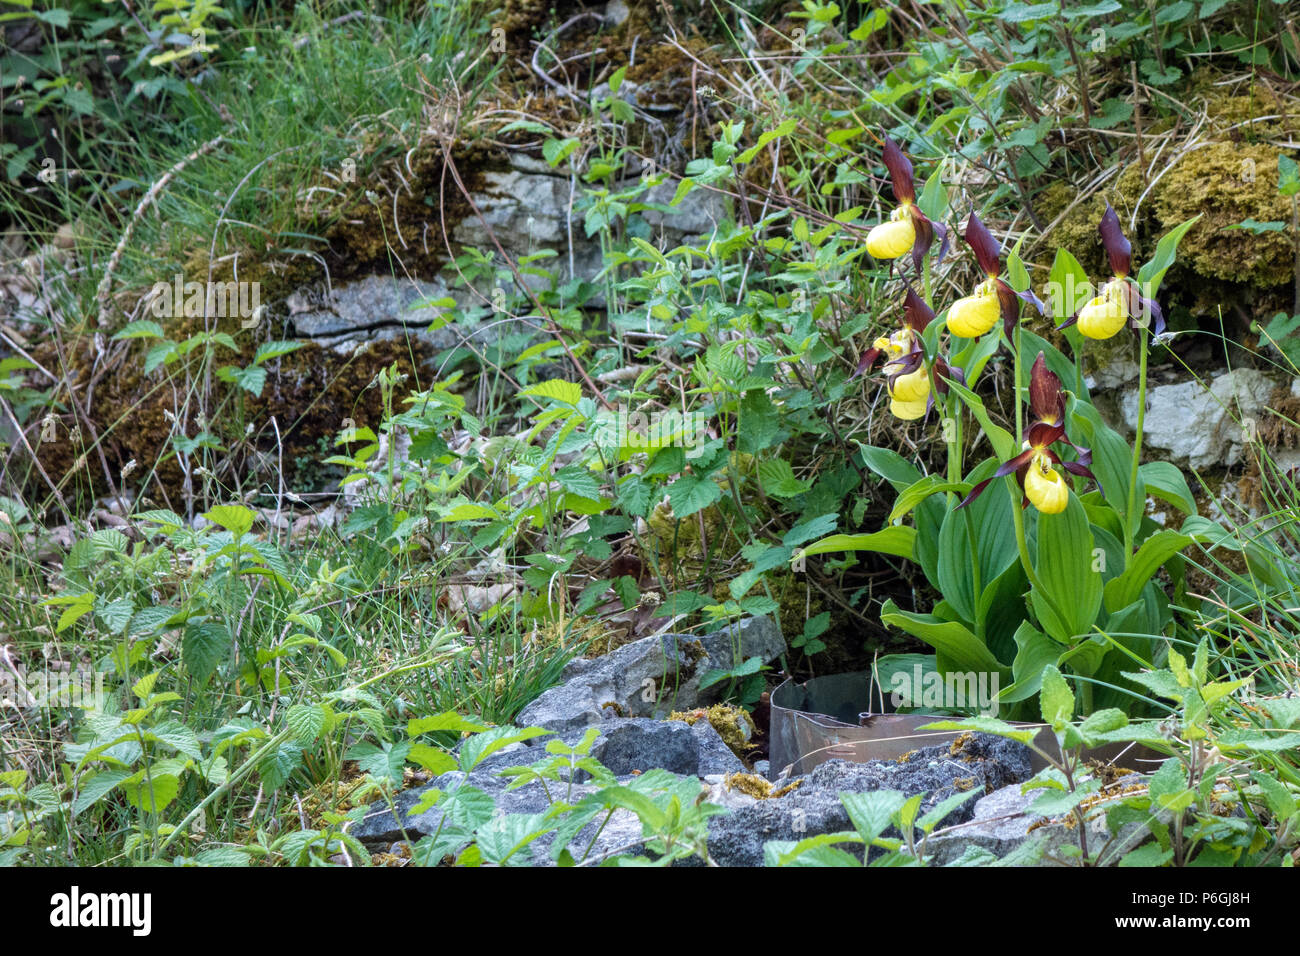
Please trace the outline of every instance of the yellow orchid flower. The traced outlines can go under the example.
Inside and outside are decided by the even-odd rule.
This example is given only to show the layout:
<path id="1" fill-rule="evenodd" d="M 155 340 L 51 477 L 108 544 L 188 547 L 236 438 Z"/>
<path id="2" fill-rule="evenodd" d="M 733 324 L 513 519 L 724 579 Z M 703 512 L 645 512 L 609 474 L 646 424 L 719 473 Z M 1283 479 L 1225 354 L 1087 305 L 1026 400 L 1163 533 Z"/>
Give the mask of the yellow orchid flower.
<path id="1" fill-rule="evenodd" d="M 959 299 L 949 307 L 946 321 L 948 330 L 954 335 L 964 338 L 975 338 L 983 335 L 992 329 L 999 316 L 1003 317 L 1006 334 L 1010 338 L 1020 314 L 1020 299 L 1025 300 L 1036 306 L 1041 314 L 1046 306 L 1030 291 L 1018 293 L 1001 277 L 1003 269 L 998 244 L 977 215 L 971 212 L 963 238 L 973 251 L 986 279 L 979 284 L 972 295 Z"/>
<path id="2" fill-rule="evenodd" d="M 957 507 L 964 507 L 980 495 L 992 480 L 1014 473 L 1024 493 L 1023 506 L 1031 504 L 1042 514 L 1058 514 L 1068 506 L 1070 486 L 1054 466 L 1059 465 L 1067 472 L 1096 481 L 1095 477 L 1089 468 L 1092 458 L 1091 450 L 1074 445 L 1069 441 L 1065 428 L 1065 398 L 1059 378 L 1047 368 L 1044 354 L 1040 352 L 1031 370 L 1030 391 L 1030 404 L 1035 420 L 1030 426 L 1021 453 L 1002 465 L 993 476 L 978 483 Z M 1076 450 L 1077 461 L 1064 461 L 1049 447 L 1057 441 L 1064 441 Z"/>
<path id="3" fill-rule="evenodd" d="M 877 225 L 869 231 L 866 241 L 866 249 L 872 257 L 879 260 L 891 260 L 899 258 L 911 251 L 916 243 L 916 230 L 909 213 L 910 203 L 905 203 L 892 213 L 889 221 Z"/>
<path id="4" fill-rule="evenodd" d="M 1107 339 L 1118 333 L 1128 319 L 1127 301 L 1128 297 L 1128 290 L 1123 279 L 1114 279 L 1104 286 L 1101 294 L 1088 301 L 1079 311 L 1076 321 L 1079 332 L 1086 337 L 1097 340 Z"/>
<path id="5" fill-rule="evenodd" d="M 997 293 L 995 279 L 989 278 L 979 285 L 974 294 L 957 300 L 949 308 L 947 316 L 947 328 L 952 334 L 965 338 L 975 338 L 987 333 L 994 325 L 1001 313 L 1001 303 Z"/>
<path id="6" fill-rule="evenodd" d="M 1058 514 L 1067 507 L 1070 491 L 1069 486 L 1055 469 L 1047 455 L 1037 450 L 1030 462 L 1024 480 L 1024 494 L 1039 512 L 1047 514 Z"/>
<path id="7" fill-rule="evenodd" d="M 923 258 L 937 235 L 943 241 L 939 255 L 940 260 L 946 247 L 946 228 L 929 220 L 918 207 L 912 165 L 892 138 L 884 137 L 883 160 L 889 173 L 895 197 L 899 205 L 892 211 L 888 220 L 875 226 L 869 231 L 866 241 L 867 252 L 874 258 L 881 261 L 893 261 L 911 252 L 914 264 L 919 271 Z"/>
<path id="8" fill-rule="evenodd" d="M 1132 267 L 1131 244 L 1123 234 L 1117 215 L 1108 203 L 1098 228 L 1114 276 L 1102 288 L 1100 294 L 1092 298 L 1071 318 L 1057 328 L 1062 330 L 1077 322 L 1079 332 L 1086 337 L 1098 340 L 1108 339 L 1116 334 L 1132 319 L 1135 329 L 1146 324 L 1137 317 L 1148 316 L 1152 319 L 1152 329 L 1155 335 L 1160 336 L 1166 327 L 1163 312 L 1156 302 L 1141 295 L 1138 286 L 1129 276 Z"/>

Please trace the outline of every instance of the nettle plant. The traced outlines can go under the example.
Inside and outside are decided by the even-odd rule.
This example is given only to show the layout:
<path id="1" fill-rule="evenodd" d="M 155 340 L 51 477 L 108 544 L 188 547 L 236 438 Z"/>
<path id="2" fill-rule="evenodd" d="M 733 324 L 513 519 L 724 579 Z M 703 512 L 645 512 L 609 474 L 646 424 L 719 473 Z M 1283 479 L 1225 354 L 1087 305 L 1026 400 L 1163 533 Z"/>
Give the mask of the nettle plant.
<path id="1" fill-rule="evenodd" d="M 1035 295 L 1016 249 L 1002 259 L 996 240 L 973 211 L 962 234 L 986 278 L 938 315 L 932 299 L 930 249 L 948 205 L 941 188 L 927 187 L 918 208 L 911 164 L 892 140 L 886 139 L 884 157 L 901 209 L 867 235 L 867 250 L 874 258 L 913 265 L 899 270 L 905 287 L 902 327 L 877 339 L 858 364 L 859 373 L 881 363 L 892 413 L 899 419 L 933 421 L 947 447 L 946 473 L 929 475 L 889 448 L 861 446 L 862 462 L 899 493 L 885 528 L 866 534 L 835 534 L 808 545 L 802 555 L 866 549 L 915 561 L 942 598 L 929 613 L 912 613 L 886 601 L 881 618 L 935 648 L 921 663 L 926 673 L 998 676 L 1003 717 L 1034 717 L 1044 669 L 1053 665 L 1078 682 L 1081 710 L 1131 705 L 1144 696 L 1121 672 L 1162 665 L 1173 624 L 1171 604 L 1183 595 L 1183 550 L 1198 542 L 1221 539 L 1227 532 L 1200 516 L 1182 473 L 1169 462 L 1141 463 L 1148 350 L 1163 334 L 1163 316 L 1153 298 L 1190 221 L 1161 239 L 1152 259 L 1134 273 L 1130 246 L 1109 206 L 1098 228 L 1114 275 L 1095 291 L 1075 258 L 1062 249 L 1051 270 L 1048 304 Z M 1022 303 L 1045 315 L 1050 311 L 1068 340 L 1109 339 L 1127 327 L 1138 339 L 1141 379 L 1134 446 L 1106 425 L 1090 401 L 1079 362 L 1024 326 Z M 990 361 L 1001 348 L 1009 350 L 1015 385 L 1013 431 L 996 422 L 975 390 Z M 1145 515 L 1147 496 L 1159 498 L 1186 516 L 1180 529 L 1164 527 Z M 876 679 L 887 687 L 896 672 L 913 673 L 916 655 L 892 655 L 878 660 Z M 971 422 L 995 454 L 969 467 L 965 455 L 980 442 L 965 440 Z"/>

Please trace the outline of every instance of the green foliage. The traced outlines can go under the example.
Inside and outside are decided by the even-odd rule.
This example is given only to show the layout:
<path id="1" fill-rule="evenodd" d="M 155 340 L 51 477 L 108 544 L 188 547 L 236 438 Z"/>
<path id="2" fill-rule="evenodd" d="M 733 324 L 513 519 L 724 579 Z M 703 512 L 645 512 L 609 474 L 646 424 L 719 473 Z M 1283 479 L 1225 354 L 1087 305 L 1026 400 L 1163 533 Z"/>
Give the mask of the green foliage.
<path id="1" fill-rule="evenodd" d="M 1168 667 L 1126 673 L 1128 678 L 1147 687 L 1169 712 L 1160 720 L 1132 721 L 1124 711 L 1110 707 L 1075 719 L 1074 695 L 1058 670 L 1049 665 L 1042 679 L 1041 714 L 1054 733 L 1058 746 L 1055 754 L 1037 749 L 1050 765 L 1022 786 L 1024 792 L 1042 791 L 1027 810 L 1059 821 L 1068 817 L 1077 843 L 1058 846 L 1059 861 L 1075 865 L 1161 866 L 1292 866 L 1291 851 L 1298 844 L 1300 776 L 1280 755 L 1287 748 L 1300 711 L 1284 698 L 1263 700 L 1250 693 L 1250 680 L 1214 680 L 1210 673 L 1210 641 L 1202 639 L 1189 662 L 1177 649 L 1169 649 Z M 1134 743 L 1172 753 L 1141 787 L 1130 778 L 1110 787 L 1089 771 L 1084 759 L 1085 750 L 1103 745 Z M 984 719 L 928 725 L 932 728 L 976 730 L 1026 741 L 1026 733 L 1001 722 Z M 1248 775 L 1234 773 L 1232 767 L 1244 764 L 1259 767 Z"/>
<path id="2" fill-rule="evenodd" d="M 927 841 L 939 824 L 957 807 L 977 796 L 978 791 L 958 792 L 939 802 L 922 816 L 918 816 L 925 794 L 907 795 L 890 790 L 855 793 L 839 793 L 839 798 L 855 827 L 854 831 L 824 834 L 798 841 L 770 841 L 763 847 L 768 866 L 855 866 L 890 867 L 925 865 Z M 853 853 L 840 847 L 845 844 L 864 848 Z M 873 857 L 869 851 L 874 848 L 886 851 Z M 887 836 L 890 831 L 900 836 Z"/>
<path id="3" fill-rule="evenodd" d="M 39 47 L 2 53 L 4 208 L 39 245 L 57 225 L 80 219 L 77 267 L 45 284 L 66 316 L 98 313 L 97 283 L 127 221 L 134 225 L 109 291 L 141 289 L 184 264 L 337 262 L 337 226 L 387 203 L 374 184 L 441 146 L 428 128 L 448 107 L 421 78 L 454 78 L 458 148 L 528 139 L 573 186 L 573 228 L 601 246 L 604 271 L 581 279 L 549 248 L 506 267 L 491 250 L 459 249 L 443 276 L 455 290 L 495 288 L 489 306 L 468 295 L 428 302 L 465 337 L 424 367 L 377 367 L 371 384 L 383 411 L 364 423 L 340 417 L 305 466 L 338 479 L 340 521 L 287 533 L 309 505 L 271 469 L 248 468 L 267 425 L 253 410 L 284 386 L 295 343 L 263 328 L 226 331 L 140 317 L 105 330 L 38 321 L 60 340 L 55 379 L 25 354 L 0 357 L 5 466 L 0 511 L 0 614 L 22 655 L 77 656 L 107 678 L 105 699 L 85 708 L 40 701 L 38 766 L 9 770 L 18 747 L 0 741 L 0 863 L 86 862 L 321 865 L 370 860 L 346 828 L 372 799 L 391 799 L 415 775 L 472 769 L 503 747 L 544 733 L 508 725 L 580 653 L 658 628 L 721 630 L 742 616 L 797 610 L 785 671 L 813 673 L 876 619 L 931 646 L 923 671 L 996 673 L 1003 716 L 1047 721 L 1059 744 L 1038 808 L 1085 821 L 1101 785 L 1084 777 L 1079 748 L 1128 738 L 1171 754 L 1148 790 L 1105 810 L 1113 837 L 1136 820 L 1151 837 L 1135 849 L 1079 847 L 1085 861 L 1283 863 L 1296 841 L 1296 766 L 1282 743 L 1295 728 L 1285 635 L 1297 631 L 1295 479 L 1262 457 L 1263 517 L 1240 528 L 1203 518 L 1179 469 L 1151 461 L 1101 420 L 1084 385 L 1076 328 L 1059 350 L 1026 325 L 958 343 L 935 321 L 920 339 L 927 366 L 942 354 L 966 376 L 937 399 L 947 467 L 935 472 L 928 436 L 880 426 L 884 406 L 854 373 L 858 354 L 895 316 L 898 271 L 863 254 L 881 172 L 872 125 L 883 123 L 915 154 L 950 157 L 922 171 L 917 208 L 950 227 L 974 197 L 1014 233 L 1035 220 L 1035 189 L 1077 171 L 1078 141 L 1109 144 L 1134 118 L 1131 66 L 1145 90 L 1143 119 L 1172 127 L 1190 62 L 1236 62 L 1289 77 L 1295 41 L 1268 3 L 1249 27 L 1238 2 L 921 4 L 916 15 L 935 28 L 916 35 L 885 8 L 806 1 L 781 67 L 818 96 L 781 84 L 762 100 L 701 101 L 711 117 L 685 140 L 667 131 L 622 65 L 572 100 L 580 120 L 538 109 L 496 128 L 475 97 L 495 75 L 512 95 L 510 67 L 483 55 L 492 19 L 460 5 L 295 7 L 170 0 L 139 8 L 76 0 L 55 10 L 14 3 L 0 20 L 40 24 Z M 592 735 L 506 776 L 545 788 L 551 805 L 539 815 L 499 815 L 489 794 L 463 784 L 425 793 L 445 825 L 415 848 L 420 864 L 520 865 L 545 838 L 559 864 L 666 863 L 708 853 L 699 782 L 655 771 L 621 784 L 591 756 Z M 107 521 L 89 480 L 13 476 L 39 421 L 73 420 L 103 381 L 64 360 L 109 349 L 169 416 L 164 451 L 109 478 L 156 498 L 160 470 L 179 470 L 187 483 L 178 500 L 139 500 Z M 1019 485 L 1006 476 L 962 510 L 956 504 L 1021 449 L 1028 362 L 1039 352 L 1066 388 L 1064 460 L 1082 465 L 1086 445 L 1097 485 L 1076 478 L 1061 513 L 1022 512 Z M 918 818 L 921 796 L 843 795 L 854 831 L 767 849 L 776 865 L 834 864 L 919 865 L 948 804 Z M 773 669 L 735 651 L 732 665 L 698 675 L 746 706 L 759 700 Z M 592 859 L 579 835 L 622 810 L 642 821 L 640 840 L 610 861 Z M 1092 295 L 1080 261 L 1061 249 L 1048 276 L 1056 325 Z M 1154 296 L 1192 220 L 1162 238 L 1136 275 Z M 1019 292 L 1042 278 L 1029 236 L 1006 255 L 1004 277 Z M 715 212 L 708 227 L 670 248 L 657 240 L 688 204 Z M 406 243 L 386 232 L 354 268 L 408 268 Z M 222 137 L 220 148 L 177 171 L 146 216 L 131 218 L 144 194 L 199 145 Z M 934 256 L 909 282 L 930 302 L 964 272 L 939 273 Z M 120 423 L 98 421 L 78 451 L 93 468 Z M 1292 364 L 1295 320 L 1280 313 L 1262 331 Z M 1300 197 L 1295 161 L 1279 158 L 1279 194 Z M 1148 494 L 1183 516 L 1161 527 L 1144 514 Z M 1214 579 L 1213 595 L 1189 594 L 1191 565 Z M 987 716 L 958 726 L 1031 736 Z M 61 144 L 54 181 L 37 173 L 52 141 Z M 911 667 L 914 655 L 883 655 L 878 675 Z M 889 70 L 852 72 L 888 48 Z M 349 160 L 361 186 L 339 182 Z"/>

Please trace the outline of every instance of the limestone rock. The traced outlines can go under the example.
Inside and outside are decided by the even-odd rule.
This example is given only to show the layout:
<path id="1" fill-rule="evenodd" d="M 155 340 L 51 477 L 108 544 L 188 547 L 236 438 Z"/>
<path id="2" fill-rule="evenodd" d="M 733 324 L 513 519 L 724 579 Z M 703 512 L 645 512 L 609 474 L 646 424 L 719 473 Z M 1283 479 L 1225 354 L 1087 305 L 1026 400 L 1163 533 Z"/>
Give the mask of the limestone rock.
<path id="1" fill-rule="evenodd" d="M 314 338 L 377 329 L 386 326 L 402 326 L 421 329 L 427 327 L 443 310 L 419 304 L 424 301 L 442 298 L 449 294 L 446 286 L 439 282 L 427 282 L 371 274 L 357 281 L 335 285 L 327 292 L 314 294 L 307 290 L 298 290 L 285 301 L 293 327 L 297 335 Z M 446 337 L 448 345 L 455 341 L 450 332 Z"/>
<path id="2" fill-rule="evenodd" d="M 1148 404 L 1144 426 L 1144 446 L 1161 452 L 1175 463 L 1197 469 L 1232 464 L 1240 460 L 1251 421 L 1258 422 L 1277 383 L 1270 377 L 1254 369 L 1241 368 L 1208 378 L 1209 391 L 1195 381 L 1149 388 L 1147 396 Z M 1136 429 L 1138 392 L 1135 387 L 1123 395 L 1119 409 L 1129 429 Z"/>
<path id="3" fill-rule="evenodd" d="M 801 780 L 797 788 L 778 798 L 761 800 L 710 821 L 709 855 L 723 866 L 764 866 L 764 846 L 769 841 L 797 841 L 822 834 L 853 830 L 838 793 L 896 790 L 908 795 L 925 793 L 920 814 L 957 792 L 994 790 L 1031 776 L 1027 747 L 1003 738 L 977 734 L 969 737 L 956 755 L 949 746 L 923 748 L 913 752 L 906 761 L 883 760 L 857 764 L 837 759 L 821 764 Z M 972 818 L 974 798 L 951 811 L 940 826 L 949 826 Z"/>

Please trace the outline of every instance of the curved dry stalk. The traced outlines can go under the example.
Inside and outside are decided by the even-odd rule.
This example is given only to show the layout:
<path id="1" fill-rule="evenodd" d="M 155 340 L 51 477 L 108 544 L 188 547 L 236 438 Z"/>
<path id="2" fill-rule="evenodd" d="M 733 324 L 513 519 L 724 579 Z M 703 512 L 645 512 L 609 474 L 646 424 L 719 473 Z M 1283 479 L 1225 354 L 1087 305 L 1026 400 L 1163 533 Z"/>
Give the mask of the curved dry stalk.
<path id="1" fill-rule="evenodd" d="M 97 288 L 96 297 L 98 304 L 98 327 L 103 328 L 108 327 L 108 316 L 109 296 L 112 278 L 128 245 L 136 224 L 155 202 L 170 182 L 192 162 L 209 153 L 225 141 L 225 135 L 221 134 L 205 143 L 173 166 L 157 180 L 140 200 L 111 255 L 103 276 Z"/>

